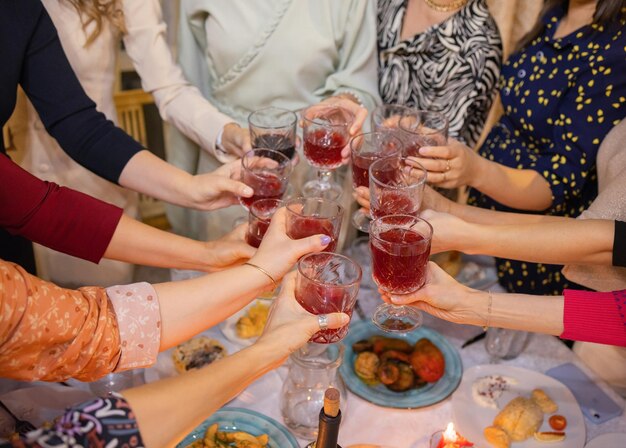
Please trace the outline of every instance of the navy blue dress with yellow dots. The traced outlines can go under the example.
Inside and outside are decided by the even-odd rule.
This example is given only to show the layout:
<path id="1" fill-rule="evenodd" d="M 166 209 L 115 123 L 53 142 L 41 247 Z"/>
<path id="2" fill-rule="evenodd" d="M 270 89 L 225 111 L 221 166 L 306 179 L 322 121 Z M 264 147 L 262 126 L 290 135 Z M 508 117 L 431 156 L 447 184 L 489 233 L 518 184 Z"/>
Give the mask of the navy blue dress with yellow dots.
<path id="1" fill-rule="evenodd" d="M 553 203 L 543 214 L 576 217 L 597 197 L 596 154 L 603 138 L 626 114 L 626 23 L 620 22 L 605 26 L 593 25 L 586 26 L 563 38 L 553 39 L 553 35 L 564 12 L 563 8 L 557 8 L 543 18 L 546 25 L 543 33 L 522 50 L 512 55 L 502 68 L 500 86 L 504 114 L 491 131 L 479 152 L 483 157 L 509 167 L 535 170 L 547 180 L 552 190 Z M 564 288 L 570 286 L 560 273 L 562 266 L 518 262 L 510 260 L 497 259 L 500 284 L 511 292 L 551 295 L 561 293 Z M 469 203 L 484 208 L 506 211 L 521 211 L 508 208 L 475 190 L 470 190 Z"/>

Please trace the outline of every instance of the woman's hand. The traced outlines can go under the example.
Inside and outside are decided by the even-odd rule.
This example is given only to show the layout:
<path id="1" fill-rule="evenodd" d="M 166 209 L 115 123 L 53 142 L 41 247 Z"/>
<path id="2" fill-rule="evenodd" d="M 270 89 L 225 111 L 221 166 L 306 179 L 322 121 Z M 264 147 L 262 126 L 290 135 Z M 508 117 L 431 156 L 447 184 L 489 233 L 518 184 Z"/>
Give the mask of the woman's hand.
<path id="1" fill-rule="evenodd" d="M 326 246 L 331 242 L 331 236 L 320 234 L 296 240 L 291 239 L 286 232 L 286 210 L 283 206 L 275 212 L 270 225 L 255 255 L 251 258 L 250 262 L 260 267 L 269 272 L 276 281 L 280 280 L 295 264 L 301 257 L 310 253 L 323 251 Z"/>
<path id="2" fill-rule="evenodd" d="M 204 243 L 207 251 L 206 261 L 207 267 L 206 272 L 215 272 L 230 268 L 234 266 L 242 264 L 251 258 L 256 253 L 256 249 L 247 244 L 245 240 L 248 224 L 246 223 L 240 225 L 228 234 L 217 240 Z"/>
<path id="3" fill-rule="evenodd" d="M 239 203 L 238 196 L 247 197 L 251 197 L 254 193 L 253 189 L 240 181 L 241 177 L 241 160 L 237 160 L 227 163 L 210 173 L 196 175 L 191 177 L 190 185 L 187 187 L 190 197 L 190 202 L 188 206 L 199 210 L 210 211 L 230 206 Z"/>
<path id="4" fill-rule="evenodd" d="M 420 157 L 414 157 L 413 159 L 422 165 L 428 172 L 428 182 L 439 187 L 446 188 L 454 188 L 467 185 L 471 186 L 475 186 L 475 180 L 480 176 L 479 172 L 483 159 L 480 155 L 470 148 L 457 140 L 450 138 L 447 146 L 424 146 L 419 149 Z"/>
<path id="5" fill-rule="evenodd" d="M 237 123 L 227 123 L 223 129 L 221 143 L 225 150 L 230 154 L 240 158 L 247 152 L 252 149 L 249 130 L 246 128 L 241 128 Z"/>
<path id="6" fill-rule="evenodd" d="M 320 330 L 318 316 L 309 313 L 299 305 L 294 296 L 296 272 L 287 275 L 284 279 L 279 297 L 274 301 L 263 333 L 256 344 L 264 346 L 273 353 L 280 353 L 283 360 L 292 353 L 307 342 L 314 333 Z M 345 313 L 332 313 L 326 315 L 329 329 L 336 329 L 348 324 L 350 319 Z"/>
<path id="7" fill-rule="evenodd" d="M 348 110 L 355 116 L 354 120 L 349 130 L 349 133 L 351 137 L 361 133 L 363 125 L 367 117 L 368 112 L 367 109 L 358 103 L 353 95 L 340 93 L 326 99 L 318 104 L 323 105 L 330 106 L 328 105 L 338 106 Z M 351 158 L 350 151 L 350 146 L 348 143 L 342 150 L 342 164 L 348 164 Z"/>
<path id="8" fill-rule="evenodd" d="M 432 254 L 453 250 L 465 251 L 467 242 L 472 238 L 474 225 L 471 224 L 453 215 L 426 209 L 420 213 L 420 217 L 429 222 L 433 228 L 433 234 L 431 246 L 431 252 Z"/>
<path id="9" fill-rule="evenodd" d="M 381 292 L 385 301 L 398 305 L 411 305 L 438 318 L 457 323 L 477 325 L 485 325 L 488 320 L 487 310 L 488 294 L 483 292 L 471 289 L 459 283 L 433 262 L 429 262 L 426 285 L 415 293 L 404 295 L 391 295 Z"/>
<path id="10" fill-rule="evenodd" d="M 369 188 L 361 186 L 356 188 L 353 193 L 353 197 L 362 208 L 365 213 L 369 213 L 370 209 L 370 195 Z"/>

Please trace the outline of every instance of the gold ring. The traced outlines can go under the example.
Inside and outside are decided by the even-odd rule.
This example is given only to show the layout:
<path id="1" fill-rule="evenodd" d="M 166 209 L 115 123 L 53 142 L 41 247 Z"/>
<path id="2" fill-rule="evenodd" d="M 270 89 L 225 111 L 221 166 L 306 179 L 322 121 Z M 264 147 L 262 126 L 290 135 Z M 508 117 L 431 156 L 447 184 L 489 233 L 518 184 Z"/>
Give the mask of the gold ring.
<path id="1" fill-rule="evenodd" d="M 448 159 L 446 159 L 446 171 L 449 171 L 450 169 L 450 160 Z"/>

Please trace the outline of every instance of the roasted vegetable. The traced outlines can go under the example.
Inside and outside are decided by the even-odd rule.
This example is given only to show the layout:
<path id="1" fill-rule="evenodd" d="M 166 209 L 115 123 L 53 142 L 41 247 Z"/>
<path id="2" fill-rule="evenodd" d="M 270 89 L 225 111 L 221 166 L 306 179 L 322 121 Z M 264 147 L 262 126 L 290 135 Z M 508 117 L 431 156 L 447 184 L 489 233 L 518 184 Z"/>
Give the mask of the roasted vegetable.
<path id="1" fill-rule="evenodd" d="M 378 356 L 384 352 L 389 350 L 393 350 L 403 352 L 408 354 L 412 351 L 412 347 L 407 341 L 399 339 L 386 337 L 380 337 L 373 341 L 373 350 Z"/>
<path id="2" fill-rule="evenodd" d="M 405 353 L 395 350 L 388 350 L 384 352 L 379 356 L 381 364 L 389 360 L 393 360 L 406 363 L 406 364 L 410 364 L 409 355 Z"/>
<path id="3" fill-rule="evenodd" d="M 354 368 L 356 375 L 369 385 L 374 385 L 378 383 L 378 380 L 376 375 L 380 362 L 378 356 L 372 352 L 367 351 L 358 354 L 355 360 Z"/>
<path id="4" fill-rule="evenodd" d="M 400 370 L 396 362 L 392 361 L 387 361 L 381 363 L 377 370 L 377 374 L 379 379 L 382 384 L 388 385 L 392 384 L 398 380 L 400 376 Z"/>
<path id="5" fill-rule="evenodd" d="M 436 382 L 442 377 L 445 371 L 445 360 L 441 351 L 428 339 L 422 338 L 415 344 L 414 349 L 410 356 L 410 363 L 415 373 L 422 379 L 427 382 Z"/>
<path id="6" fill-rule="evenodd" d="M 399 377 L 394 383 L 386 385 L 387 388 L 396 392 L 402 392 L 411 389 L 413 386 L 415 378 L 415 375 L 411 366 L 401 362 L 396 363 L 399 371 Z"/>
<path id="7" fill-rule="evenodd" d="M 360 340 L 353 344 L 352 348 L 355 353 L 360 353 L 366 351 L 372 351 L 373 349 L 373 342 L 369 340 Z"/>

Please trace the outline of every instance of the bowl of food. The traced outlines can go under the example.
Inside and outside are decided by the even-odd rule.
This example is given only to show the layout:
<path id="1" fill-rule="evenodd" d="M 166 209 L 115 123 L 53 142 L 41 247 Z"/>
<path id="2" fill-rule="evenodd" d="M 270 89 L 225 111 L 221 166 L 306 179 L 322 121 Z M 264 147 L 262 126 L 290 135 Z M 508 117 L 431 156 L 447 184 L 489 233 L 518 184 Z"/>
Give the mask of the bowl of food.
<path id="1" fill-rule="evenodd" d="M 257 299 L 218 325 L 220 330 L 226 339 L 236 344 L 243 346 L 248 346 L 253 344 L 262 333 L 266 323 L 271 305 L 271 301 L 264 299 Z"/>

